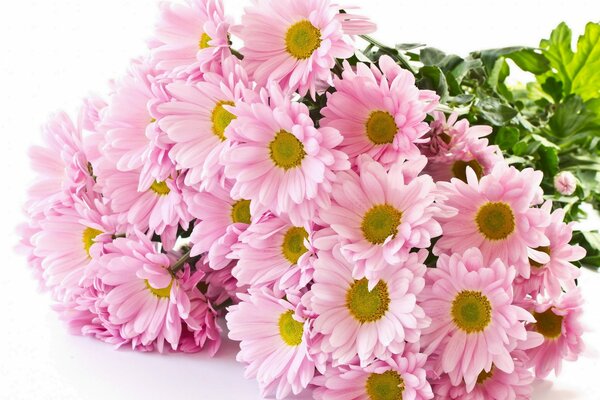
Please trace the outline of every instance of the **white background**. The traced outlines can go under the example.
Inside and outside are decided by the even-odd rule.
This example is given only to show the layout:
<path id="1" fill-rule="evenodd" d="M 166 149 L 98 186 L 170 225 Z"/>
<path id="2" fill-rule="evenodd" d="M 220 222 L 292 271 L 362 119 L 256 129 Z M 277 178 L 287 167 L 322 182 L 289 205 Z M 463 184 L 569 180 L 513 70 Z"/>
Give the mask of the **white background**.
<path id="1" fill-rule="evenodd" d="M 19 212 L 27 182 L 31 179 L 26 154 L 27 147 L 39 138 L 38 129 L 49 113 L 61 107 L 73 113 L 82 98 L 92 92 L 105 94 L 108 80 L 118 76 L 125 70 L 130 59 L 144 52 L 146 39 L 150 36 L 158 8 L 153 0 L 0 0 L 0 152 L 1 172 L 0 191 L 2 263 L 0 277 L 0 399 L 58 399 L 62 400 L 129 399 L 260 399 L 255 382 L 243 380 L 242 366 L 234 362 L 236 343 L 226 342 L 215 359 L 210 360 L 203 355 L 163 355 L 113 351 L 109 346 L 91 339 L 70 336 L 50 309 L 47 296 L 36 291 L 36 285 L 23 260 L 14 254 L 12 248 L 17 240 L 13 229 L 21 219 Z M 379 25 L 379 31 L 375 36 L 386 42 L 422 42 L 463 55 L 470 50 L 519 44 L 534 45 L 563 19 L 579 34 L 587 20 L 600 17 L 600 2 L 596 0 L 579 0 L 427 1 L 371 0 L 357 2 Z M 600 276 L 586 271 L 581 281 L 588 302 L 586 320 L 591 330 L 587 335 L 588 349 L 578 363 L 566 365 L 562 376 L 556 380 L 536 383 L 535 400 L 600 400 L 598 374 L 599 369 L 600 327 Z M 226 10 L 237 18 L 249 0 L 225 0 Z"/>

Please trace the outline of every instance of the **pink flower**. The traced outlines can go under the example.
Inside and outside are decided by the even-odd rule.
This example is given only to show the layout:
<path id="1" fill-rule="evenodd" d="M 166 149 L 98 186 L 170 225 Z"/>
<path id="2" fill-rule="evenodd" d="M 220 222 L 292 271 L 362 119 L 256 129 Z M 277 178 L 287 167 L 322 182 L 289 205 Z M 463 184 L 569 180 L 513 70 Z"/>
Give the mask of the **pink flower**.
<path id="1" fill-rule="evenodd" d="M 440 215 L 438 219 L 441 223 L 444 234 L 435 245 L 433 253 L 438 254 L 443 252 L 460 253 L 471 247 L 479 247 L 487 265 L 497 257 L 508 265 L 514 265 L 520 275 L 526 278 L 530 275 L 529 257 L 544 264 L 549 261 L 548 255 L 535 249 L 541 246 L 546 246 L 550 243 L 543 232 L 550 222 L 549 213 L 543 209 L 531 207 L 536 202 L 541 191 L 539 186 L 543 174 L 530 168 L 520 171 L 513 167 L 498 163 L 489 175 L 484 176 L 478 181 L 475 173 L 471 168 L 467 169 L 466 182 L 453 178 L 450 183 L 439 182 L 441 196 L 446 198 L 444 205 L 458 211 L 455 216 Z"/>
<path id="2" fill-rule="evenodd" d="M 237 279 L 232 274 L 232 269 L 236 266 L 236 261 L 231 261 L 228 265 L 221 269 L 217 270 L 212 269 L 209 265 L 208 257 L 204 255 L 196 264 L 196 269 L 204 273 L 199 284 L 203 292 L 213 305 L 219 306 L 230 300 L 234 304 L 239 303 L 238 294 L 247 292 L 248 286 L 238 285 Z"/>
<path id="3" fill-rule="evenodd" d="M 561 372 L 562 360 L 576 361 L 579 355 L 585 348 L 582 336 L 584 329 L 580 320 L 583 310 L 582 306 L 583 300 L 580 289 L 574 289 L 555 299 L 550 299 L 534 304 L 533 313 L 536 322 L 527 328 L 544 336 L 544 342 L 539 346 L 528 350 L 527 354 L 530 360 L 529 365 L 534 367 L 536 377 L 545 378 L 554 369 L 556 376 Z"/>
<path id="4" fill-rule="evenodd" d="M 512 284 L 515 277 L 514 267 L 506 267 L 502 261 L 497 259 L 490 263 L 485 262 L 481 252 L 476 248 L 470 248 L 463 255 L 456 253 L 451 256 L 443 254 L 438 259 L 437 268 L 428 270 L 428 284 L 419 302 L 432 321 L 431 326 L 423 331 L 421 344 L 427 354 L 439 354 L 433 368 L 448 374 L 453 385 L 458 386 L 463 379 L 469 393 L 476 384 L 479 375 L 483 370 L 490 372 L 492 365 L 508 374 L 513 373 L 515 366 L 511 353 L 519 343 L 523 348 L 538 345 L 541 339 L 538 335 L 528 335 L 523 322 L 534 322 L 533 317 L 526 310 L 511 304 L 513 300 Z"/>
<path id="5" fill-rule="evenodd" d="M 415 85 L 415 78 L 410 72 L 401 68 L 389 56 L 382 56 L 379 61 L 379 69 L 374 65 L 368 66 L 360 62 L 355 70 L 345 62 L 342 79 L 334 78 L 334 84 L 336 91 L 332 94 L 328 94 L 327 105 L 321 112 L 324 117 L 321 121 L 322 126 L 335 128 L 343 134 L 344 140 L 340 148 L 349 155 L 350 160 L 354 163 L 358 156 L 366 153 L 385 166 L 389 166 L 399 158 L 413 158 L 421 155 L 416 144 L 424 141 L 423 137 L 429 130 L 428 124 L 424 121 L 427 113 L 433 111 L 439 99 L 433 91 L 419 90 Z"/>
<path id="6" fill-rule="evenodd" d="M 554 177 L 554 186 L 556 191 L 561 194 L 567 196 L 571 196 L 575 191 L 577 187 L 577 180 L 571 172 L 567 171 L 562 171 Z"/>
<path id="7" fill-rule="evenodd" d="M 350 363 L 357 355 L 363 368 L 376 359 L 387 360 L 395 354 L 400 354 L 404 351 L 405 343 L 418 343 L 422 329 L 429 325 L 429 319 L 417 303 L 417 297 L 425 285 L 423 278 L 426 268 L 423 264 L 427 254 L 424 250 L 418 253 L 411 253 L 403 264 L 388 268 L 382 271 L 378 280 L 354 279 L 352 273 L 352 265 L 340 254 L 339 247 L 334 247 L 333 252 L 321 251 L 317 253 L 318 258 L 314 263 L 314 283 L 311 288 L 311 300 L 310 310 L 317 315 L 313 325 L 315 333 L 323 335 L 321 350 L 331 354 L 334 366 Z"/>
<path id="8" fill-rule="evenodd" d="M 395 399 L 414 400 L 425 400 L 434 398 L 431 387 L 427 381 L 426 376 L 425 364 L 427 357 L 423 354 L 410 352 L 404 355 L 396 355 L 385 361 L 378 360 L 363 368 L 355 365 L 342 366 L 337 368 L 328 368 L 324 375 L 315 378 L 312 383 L 318 386 L 313 395 L 316 400 L 339 400 Z"/>
<path id="9" fill-rule="evenodd" d="M 237 357 L 238 361 L 247 364 L 245 374 L 246 378 L 256 378 L 265 396 L 274 394 L 277 399 L 286 398 L 290 393 L 297 394 L 306 388 L 314 376 L 315 366 L 308 352 L 308 324 L 297 315 L 294 311 L 299 301 L 297 297 L 290 294 L 284 299 L 275 296 L 267 288 L 253 290 L 246 294 L 240 294 L 241 302 L 231 307 L 226 317 L 230 339 L 240 341 L 240 351 Z"/>
<path id="10" fill-rule="evenodd" d="M 245 9 L 241 25 L 237 27 L 235 32 L 244 42 L 244 46 L 240 51 L 244 56 L 244 63 L 250 73 L 259 85 L 265 86 L 271 82 L 277 82 L 287 91 L 298 91 L 303 97 L 309 90 L 313 98 L 318 90 L 331 81 L 331 70 L 335 65 L 336 59 L 345 59 L 354 55 L 354 47 L 351 42 L 349 34 L 360 34 L 372 32 L 376 26 L 369 23 L 362 17 L 351 14 L 339 14 L 342 7 L 327 0 L 307 0 L 303 1 L 287 0 L 254 0 L 252 6 Z"/>
<path id="11" fill-rule="evenodd" d="M 395 265 L 406 259 L 411 248 L 424 248 L 429 247 L 431 238 L 438 236 L 442 233 L 440 225 L 432 218 L 439 210 L 434 203 L 434 195 L 435 185 L 428 175 L 415 177 L 415 172 L 420 171 L 426 161 L 424 157 L 411 161 L 404 162 L 400 160 L 388 171 L 380 164 L 374 161 L 367 154 L 359 157 L 358 173 L 351 171 L 339 173 L 332 192 L 332 207 L 320 209 L 319 217 L 335 231 L 340 237 L 342 253 L 353 266 L 353 277 L 358 278 L 366 277 L 371 280 L 377 281 L 389 264 Z"/>
<path id="12" fill-rule="evenodd" d="M 102 156 L 100 147 L 104 145 L 104 133 L 100 128 L 102 116 L 106 109 L 108 104 L 100 97 L 96 95 L 92 95 L 84 100 L 79 112 L 78 124 L 82 132 L 84 152 L 88 160 L 92 167 L 97 164 Z"/>
<path id="13" fill-rule="evenodd" d="M 169 2 L 160 3 L 160 17 L 157 23 L 154 37 L 150 42 L 152 60 L 160 70 L 167 71 L 187 67 L 193 65 L 203 69 L 206 64 L 219 60 L 224 56 L 230 56 L 228 32 L 231 22 L 229 18 L 224 15 L 222 0 L 187 0 L 185 5 Z"/>
<path id="14" fill-rule="evenodd" d="M 269 92 L 261 91 L 261 100 L 254 103 L 239 103 L 232 111 L 237 117 L 230 126 L 231 139 L 235 142 L 229 149 L 223 153 L 221 159 L 225 166 L 225 176 L 235 181 L 232 191 L 232 197 L 252 200 L 251 211 L 255 216 L 269 209 L 279 215 L 288 214 L 293 224 L 302 226 L 314 217 L 315 208 L 329 206 L 329 193 L 337 171 L 345 170 L 350 167 L 345 154 L 335 148 L 343 140 L 338 131 L 332 128 L 315 128 L 306 105 L 292 101 L 273 84 Z"/>
<path id="15" fill-rule="evenodd" d="M 310 242 L 312 230 L 301 226 L 294 226 L 289 219 L 284 216 L 279 217 L 268 215 L 251 224 L 239 237 L 239 244 L 234 246 L 234 256 L 238 261 L 232 272 L 240 285 L 249 285 L 256 288 L 263 286 L 267 286 L 275 290 L 299 289 L 304 288 L 312 279 L 312 266 L 310 261 L 313 251 Z"/>

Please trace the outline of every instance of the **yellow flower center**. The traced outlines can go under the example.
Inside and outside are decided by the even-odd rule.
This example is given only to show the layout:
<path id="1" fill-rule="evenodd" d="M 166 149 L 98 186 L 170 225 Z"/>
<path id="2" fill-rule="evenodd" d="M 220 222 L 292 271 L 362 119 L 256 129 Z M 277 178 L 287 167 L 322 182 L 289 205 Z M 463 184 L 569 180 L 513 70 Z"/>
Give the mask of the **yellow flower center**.
<path id="1" fill-rule="evenodd" d="M 361 229 L 366 240 L 373 244 L 383 244 L 388 237 L 396 235 L 402 218 L 402 212 L 392 206 L 387 204 L 374 206 L 364 214 L 361 225 Z"/>
<path id="2" fill-rule="evenodd" d="M 513 212 L 509 204 L 502 202 L 488 202 L 479 208 L 475 219 L 480 233 L 487 239 L 492 241 L 505 239 L 511 235 L 515 229 L 515 220 Z"/>
<path id="3" fill-rule="evenodd" d="M 467 182 L 466 171 L 466 167 L 471 167 L 479 180 L 483 175 L 483 167 L 479 164 L 477 160 L 474 159 L 469 161 L 457 160 L 452 166 L 452 172 L 453 176 L 459 179 L 464 182 Z"/>
<path id="4" fill-rule="evenodd" d="M 464 290 L 459 293 L 453 301 L 451 312 L 453 320 L 456 326 L 467 333 L 475 333 L 483 331 L 491 322 L 491 318 L 492 308 L 488 298 L 480 292 Z"/>
<path id="5" fill-rule="evenodd" d="M 90 256 L 90 250 L 94 243 L 95 243 L 94 239 L 99 235 L 103 233 L 102 231 L 92 228 L 88 227 L 83 231 L 82 238 L 83 246 L 89 258 Z"/>
<path id="6" fill-rule="evenodd" d="M 225 131 L 227 127 L 228 127 L 232 120 L 236 119 L 236 116 L 224 108 L 224 105 L 234 106 L 236 104 L 231 101 L 219 101 L 214 108 L 211 115 L 212 127 L 213 133 L 222 141 L 226 141 Z"/>
<path id="7" fill-rule="evenodd" d="M 541 247 L 537 247 L 535 250 L 542 252 L 543 252 L 549 255 L 551 254 L 551 250 L 549 246 L 539 246 Z M 546 264 L 542 264 L 530 258 L 529 257 L 529 262 L 531 266 L 532 267 L 537 268 L 541 268 Z"/>
<path id="8" fill-rule="evenodd" d="M 241 199 L 234 203 L 231 208 L 231 218 L 233 223 L 239 223 L 250 224 L 251 220 L 250 205 L 250 200 Z"/>
<path id="9" fill-rule="evenodd" d="M 366 384 L 366 391 L 370 400 L 403 400 L 403 393 L 405 386 L 403 379 L 396 371 L 389 370 L 382 373 L 371 373 L 367 379 Z"/>
<path id="10" fill-rule="evenodd" d="M 289 54 L 300 60 L 309 58 L 319 47 L 321 43 L 321 33 L 319 29 L 312 25 L 311 21 L 303 20 L 291 25 L 286 34 L 285 39 L 286 49 Z"/>
<path id="11" fill-rule="evenodd" d="M 304 240 L 308 238 L 308 234 L 306 230 L 302 227 L 291 227 L 285 234 L 283 239 L 282 248 L 282 253 L 285 258 L 292 264 L 296 264 L 302 255 L 308 251 L 304 244 Z"/>
<path id="12" fill-rule="evenodd" d="M 160 181 L 160 182 L 155 180 L 151 186 L 150 188 L 152 191 L 160 196 L 164 196 L 169 194 L 170 190 L 168 186 L 165 181 Z"/>
<path id="13" fill-rule="evenodd" d="M 303 144 L 292 134 L 284 130 L 281 130 L 276 134 L 274 139 L 269 143 L 270 156 L 275 165 L 285 170 L 288 170 L 300 166 L 302 161 L 306 155 Z"/>
<path id="14" fill-rule="evenodd" d="M 199 48 L 201 49 L 205 49 L 209 47 L 210 47 L 209 43 L 212 39 L 210 36 L 205 33 L 203 33 L 199 41 Z"/>
<path id="15" fill-rule="evenodd" d="M 359 280 L 355 280 L 346 293 L 346 306 L 353 317 L 361 323 L 372 322 L 376 321 L 383 317 L 389 308 L 390 300 L 387 284 L 381 279 L 371 291 L 368 290 L 368 280 L 364 278 Z"/>
<path id="16" fill-rule="evenodd" d="M 290 310 L 280 315 L 279 322 L 278 321 L 279 328 L 279 332 L 281 337 L 286 344 L 290 346 L 297 346 L 302 343 L 303 329 L 303 323 L 296 321 L 293 317 L 294 312 Z"/>
<path id="17" fill-rule="evenodd" d="M 477 380 L 477 384 L 482 384 L 493 376 L 494 369 L 493 365 L 489 372 L 484 370 L 479 374 Z"/>
<path id="18" fill-rule="evenodd" d="M 533 315 L 536 320 L 535 327 L 536 331 L 543 335 L 546 339 L 555 339 L 561 336 L 562 332 L 562 325 L 564 317 L 556 314 L 552 310 L 550 307 L 548 310 L 542 313 L 533 312 Z"/>
<path id="19" fill-rule="evenodd" d="M 370 115 L 366 123 L 366 133 L 371 142 L 376 145 L 392 143 L 397 132 L 399 131 L 393 116 L 389 112 L 383 111 L 373 111 Z"/>
<path id="20" fill-rule="evenodd" d="M 173 278 L 167 287 L 163 288 L 156 288 L 152 287 L 147 279 L 145 281 L 146 288 L 153 294 L 159 298 L 169 298 L 170 296 L 171 290 L 173 283 Z"/>

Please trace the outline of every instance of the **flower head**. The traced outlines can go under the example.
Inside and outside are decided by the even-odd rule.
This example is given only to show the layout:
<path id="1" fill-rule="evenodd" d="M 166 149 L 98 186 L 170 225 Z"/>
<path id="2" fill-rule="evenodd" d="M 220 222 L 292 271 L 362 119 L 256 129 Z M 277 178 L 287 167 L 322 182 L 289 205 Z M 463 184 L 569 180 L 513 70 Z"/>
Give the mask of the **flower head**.
<path id="1" fill-rule="evenodd" d="M 567 171 L 562 171 L 554 177 L 554 186 L 557 192 L 563 195 L 568 196 L 572 195 L 575 191 L 577 187 L 577 180 L 575 176 L 571 172 Z"/>

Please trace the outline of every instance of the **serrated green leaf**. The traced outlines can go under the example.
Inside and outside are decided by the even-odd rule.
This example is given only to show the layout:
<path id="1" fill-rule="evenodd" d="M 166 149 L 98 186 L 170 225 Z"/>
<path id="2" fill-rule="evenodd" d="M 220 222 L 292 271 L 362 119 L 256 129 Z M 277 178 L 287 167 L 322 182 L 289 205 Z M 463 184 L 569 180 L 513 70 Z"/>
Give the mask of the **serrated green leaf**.
<path id="1" fill-rule="evenodd" d="M 502 126 L 498 131 L 494 139 L 494 143 L 499 146 L 503 150 L 508 150 L 512 148 L 518 141 L 520 137 L 520 131 L 516 128 L 512 127 Z"/>
<path id="2" fill-rule="evenodd" d="M 503 104 L 499 99 L 492 97 L 488 97 L 483 99 L 478 102 L 477 107 L 480 111 L 483 117 L 493 124 L 497 126 L 501 126 L 508 122 L 518 114 L 516 110 L 507 105 Z"/>
<path id="3" fill-rule="evenodd" d="M 540 75 L 546 72 L 550 69 L 550 62 L 543 54 L 537 53 L 533 49 L 529 48 L 525 48 L 509 54 L 505 57 L 512 59 L 518 67 L 525 71 L 527 71 L 537 75 Z"/>
<path id="4" fill-rule="evenodd" d="M 540 146 L 538 150 L 538 153 L 540 157 L 540 163 L 539 161 L 540 168 L 544 173 L 547 176 L 553 177 L 558 173 L 559 169 L 559 160 L 557 151 L 555 148 Z"/>
<path id="5" fill-rule="evenodd" d="M 419 71 L 417 75 L 417 79 L 416 84 L 421 89 L 425 89 L 434 90 L 439 95 L 441 100 L 445 100 L 448 96 L 449 92 L 447 83 L 446 78 L 443 72 L 439 67 L 435 66 L 423 66 Z"/>
<path id="6" fill-rule="evenodd" d="M 571 95 L 558 105 L 554 114 L 549 121 L 549 126 L 553 135 L 559 138 L 566 138 L 591 127 L 596 121 L 597 117 L 595 113 L 588 110 L 580 97 L 576 95 Z"/>

